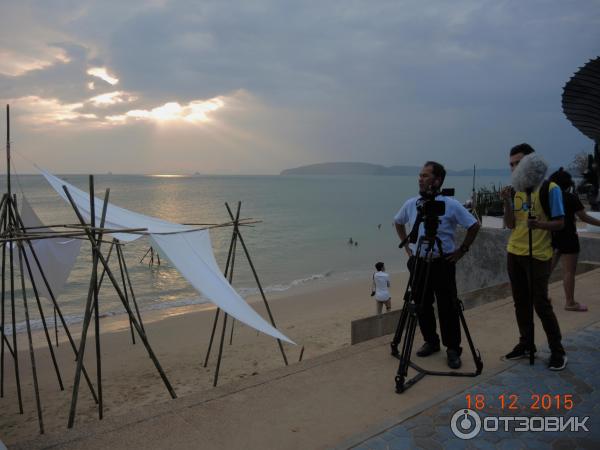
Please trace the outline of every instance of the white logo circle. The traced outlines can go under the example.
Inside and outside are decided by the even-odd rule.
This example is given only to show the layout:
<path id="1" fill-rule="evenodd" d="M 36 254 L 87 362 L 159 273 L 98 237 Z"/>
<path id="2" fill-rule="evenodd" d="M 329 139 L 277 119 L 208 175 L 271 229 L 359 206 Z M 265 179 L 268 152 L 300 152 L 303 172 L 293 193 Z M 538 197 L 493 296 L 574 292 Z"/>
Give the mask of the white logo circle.
<path id="1" fill-rule="evenodd" d="M 451 420 L 451 428 L 454 435 L 463 440 L 468 440 L 473 438 L 478 435 L 481 429 L 481 419 L 477 412 L 469 409 L 462 409 L 455 412 Z"/>

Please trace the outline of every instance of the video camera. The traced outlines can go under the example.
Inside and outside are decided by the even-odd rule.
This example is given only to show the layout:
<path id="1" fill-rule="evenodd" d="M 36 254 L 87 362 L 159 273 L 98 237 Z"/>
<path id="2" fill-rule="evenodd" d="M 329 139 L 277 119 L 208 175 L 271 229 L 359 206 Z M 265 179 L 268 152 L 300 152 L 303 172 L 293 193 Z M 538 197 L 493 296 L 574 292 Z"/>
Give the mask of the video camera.
<path id="1" fill-rule="evenodd" d="M 422 198 L 417 203 L 417 218 L 415 226 L 411 232 L 409 242 L 412 243 L 416 243 L 418 236 L 418 228 L 420 223 L 423 222 L 425 230 L 425 236 L 432 239 L 435 238 L 440 221 L 439 218 L 445 214 L 445 202 L 440 200 L 434 200 L 438 195 L 447 196 L 454 196 L 455 191 L 454 188 L 448 188 L 441 191 L 430 192 L 422 194 Z"/>

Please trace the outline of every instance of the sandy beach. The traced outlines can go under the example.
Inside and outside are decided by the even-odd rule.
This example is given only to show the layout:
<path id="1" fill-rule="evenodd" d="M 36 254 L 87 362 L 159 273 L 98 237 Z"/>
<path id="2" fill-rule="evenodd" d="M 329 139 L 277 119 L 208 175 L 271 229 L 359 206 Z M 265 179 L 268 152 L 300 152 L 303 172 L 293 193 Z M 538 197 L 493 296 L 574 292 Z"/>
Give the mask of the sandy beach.
<path id="1" fill-rule="evenodd" d="M 297 362 L 304 345 L 303 361 L 350 345 L 350 321 L 375 314 L 374 300 L 369 297 L 370 283 L 368 279 L 317 282 L 310 286 L 304 286 L 268 297 L 277 326 L 298 345 L 283 345 L 290 365 Z M 203 367 L 215 310 L 206 306 L 196 306 L 149 312 L 143 316 L 149 340 L 178 397 L 182 397 L 212 388 L 218 347 L 214 345 L 208 367 Z M 139 339 L 133 346 L 126 316 L 115 316 L 101 320 L 102 379 L 105 416 L 122 415 L 155 403 L 169 401 L 169 394 Z M 35 334 L 35 351 L 45 432 L 54 432 L 66 429 L 75 369 L 73 353 L 61 329 L 56 353 L 65 390 L 61 392 L 42 331 Z M 236 321 L 232 346 L 229 342 L 231 326 L 229 320 L 218 385 L 253 376 L 285 365 L 276 341 Z M 0 439 L 8 445 L 38 435 L 38 427 L 30 360 L 25 333 L 19 335 L 20 367 L 24 414 L 19 414 L 12 361 L 6 358 L 4 396 L 0 413 Z M 82 427 L 98 420 L 97 408 L 88 389 L 82 378 L 75 427 Z M 391 274 L 392 308 L 400 308 L 407 273 Z M 95 378 L 95 341 L 89 337 L 86 350 L 86 369 Z M 261 315 L 267 317 L 262 301 L 258 298 L 248 299 Z M 79 343 L 80 326 L 70 329 Z M 217 339 L 221 330 L 220 320 Z"/>

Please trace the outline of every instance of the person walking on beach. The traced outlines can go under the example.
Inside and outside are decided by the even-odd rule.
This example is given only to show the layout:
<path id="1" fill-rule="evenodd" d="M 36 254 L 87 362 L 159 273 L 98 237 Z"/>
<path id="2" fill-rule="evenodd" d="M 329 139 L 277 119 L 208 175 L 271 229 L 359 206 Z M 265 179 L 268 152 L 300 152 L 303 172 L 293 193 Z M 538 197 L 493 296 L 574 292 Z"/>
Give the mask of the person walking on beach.
<path id="1" fill-rule="evenodd" d="M 446 172 L 443 166 L 437 162 L 427 161 L 421 170 L 418 181 L 420 195 L 406 201 L 394 218 L 397 234 L 402 242 L 407 238 L 406 223 L 412 229 L 419 216 L 419 209 L 426 198 L 444 202 L 445 210 L 440 219 L 436 237 L 440 238 L 442 254 L 435 245 L 430 270 L 429 282 L 427 286 L 417 286 L 413 292 L 414 298 L 423 298 L 423 304 L 419 305 L 418 318 L 419 326 L 425 342 L 417 352 L 417 356 L 426 357 L 440 350 L 440 339 L 436 331 L 436 320 L 433 307 L 434 295 L 437 302 L 442 342 L 447 348 L 447 363 L 450 368 L 457 369 L 461 367 L 461 335 L 457 296 L 455 269 L 457 262 L 467 253 L 479 230 L 480 225 L 476 218 L 465 209 L 456 199 L 441 195 L 440 190 L 445 178 Z M 417 244 L 411 243 L 403 247 L 408 255 L 408 268 L 412 273 L 418 258 L 425 258 L 424 254 L 416 255 Z M 454 238 L 457 224 L 468 230 L 463 243 L 457 249 Z M 425 235 L 424 223 L 420 223 L 418 230 L 419 238 Z"/>
<path id="2" fill-rule="evenodd" d="M 385 271 L 385 266 L 383 262 L 377 262 L 375 265 L 376 271 L 373 276 L 371 296 L 374 296 L 376 303 L 376 310 L 378 315 L 382 314 L 383 305 L 385 305 L 387 313 L 391 310 L 391 298 L 389 290 L 390 286 L 389 276 Z"/>
<path id="3" fill-rule="evenodd" d="M 544 184 L 531 194 L 529 205 L 527 192 L 513 192 L 512 187 L 508 186 L 501 191 L 504 207 L 504 223 L 511 231 L 507 249 L 507 268 L 513 296 L 517 323 L 520 335 L 519 342 L 510 352 L 505 355 L 505 359 L 514 360 L 529 357 L 531 338 L 529 276 L 533 278 L 533 293 L 531 293 L 535 310 L 542 323 L 551 352 L 548 368 L 554 371 L 564 370 L 567 363 L 567 358 L 561 342 L 562 337 L 558 322 L 548 295 L 548 284 L 553 256 L 551 232 L 561 230 L 564 224 L 564 210 L 561 189 L 554 183 Z M 512 148 L 510 152 L 510 168 L 513 173 L 524 157 L 531 154 L 535 151 L 529 144 L 523 143 Z M 532 229 L 532 272 L 530 276 L 529 237 L 529 229 Z M 524 173 L 531 172 L 536 177 L 536 168 L 530 163 L 532 171 L 523 166 Z M 542 197 L 547 195 L 548 207 L 544 208 Z M 531 210 L 532 217 L 528 218 Z M 547 214 L 544 209 L 549 209 Z"/>
<path id="4" fill-rule="evenodd" d="M 574 298 L 575 284 L 575 275 L 577 262 L 580 249 L 576 225 L 576 216 L 582 221 L 593 225 L 600 226 L 600 220 L 588 215 L 578 196 L 570 191 L 574 186 L 571 175 L 561 167 L 561 168 L 550 176 L 549 180 L 557 184 L 562 191 L 564 208 L 564 229 L 552 233 L 552 246 L 554 250 L 552 262 L 552 271 L 561 259 L 562 263 L 563 283 L 566 302 L 564 309 L 568 311 L 586 312 L 588 309 L 586 305 L 576 302 Z"/>

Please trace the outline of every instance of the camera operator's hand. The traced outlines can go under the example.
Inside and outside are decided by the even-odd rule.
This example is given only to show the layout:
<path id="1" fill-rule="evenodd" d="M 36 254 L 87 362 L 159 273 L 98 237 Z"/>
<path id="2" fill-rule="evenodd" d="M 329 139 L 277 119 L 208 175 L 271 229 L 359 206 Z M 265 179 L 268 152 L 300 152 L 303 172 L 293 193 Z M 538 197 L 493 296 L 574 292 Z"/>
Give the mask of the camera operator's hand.
<path id="1" fill-rule="evenodd" d="M 452 253 L 445 256 L 446 260 L 450 262 L 455 263 L 459 261 L 465 254 L 465 252 L 459 248 Z"/>

